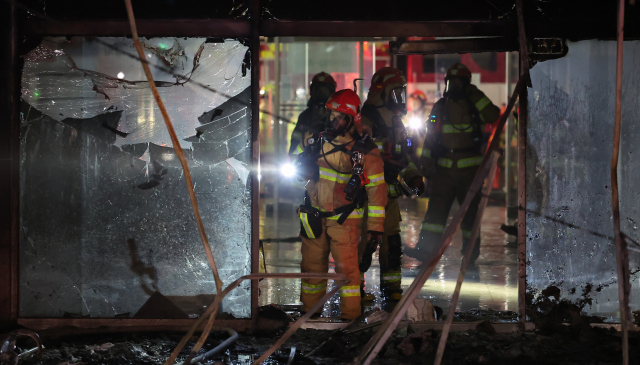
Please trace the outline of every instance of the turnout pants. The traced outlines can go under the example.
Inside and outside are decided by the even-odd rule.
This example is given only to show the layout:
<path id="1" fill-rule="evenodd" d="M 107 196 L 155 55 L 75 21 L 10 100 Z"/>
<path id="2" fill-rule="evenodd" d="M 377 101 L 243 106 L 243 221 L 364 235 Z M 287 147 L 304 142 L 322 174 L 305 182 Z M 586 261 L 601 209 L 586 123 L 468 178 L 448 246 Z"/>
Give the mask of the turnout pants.
<path id="1" fill-rule="evenodd" d="M 335 272 L 345 274 L 349 281 L 340 290 L 340 299 L 341 317 L 347 319 L 355 319 L 361 314 L 360 299 L 360 281 L 358 253 L 358 244 L 360 237 L 360 222 L 351 222 L 352 217 L 343 226 L 322 218 L 322 234 L 317 238 L 311 239 L 303 237 L 301 269 L 301 273 L 327 273 L 329 268 L 329 254 L 331 253 L 335 262 Z M 326 294 L 327 280 L 319 279 L 303 279 L 301 283 L 301 300 L 303 304 L 303 311 L 307 312 Z M 318 313 L 322 312 L 321 308 Z"/>
<path id="2" fill-rule="evenodd" d="M 451 207 L 455 199 L 462 204 L 478 169 L 477 166 L 462 168 L 437 166 L 432 184 L 426 217 L 421 226 L 420 239 L 416 248 L 424 252 L 420 255 L 424 257 L 429 255 L 436 249 L 445 227 Z M 461 226 L 463 241 L 463 253 L 468 244 L 474 222 L 476 218 L 481 194 L 477 194 L 472 201 L 463 219 Z M 478 256 L 480 251 L 480 235 L 478 235 L 471 259 L 475 260 Z"/>
<path id="3" fill-rule="evenodd" d="M 401 269 L 402 247 L 400 236 L 400 229 L 401 215 L 397 197 L 388 197 L 385 213 L 384 230 L 382 241 L 379 247 L 380 279 L 380 289 L 385 293 L 401 292 Z M 368 243 L 367 238 L 367 226 L 366 222 L 367 214 L 367 210 L 365 210 L 362 227 L 362 236 L 359 247 L 359 258 L 360 260 Z M 361 273 L 361 281 L 364 290 L 364 273 Z"/>

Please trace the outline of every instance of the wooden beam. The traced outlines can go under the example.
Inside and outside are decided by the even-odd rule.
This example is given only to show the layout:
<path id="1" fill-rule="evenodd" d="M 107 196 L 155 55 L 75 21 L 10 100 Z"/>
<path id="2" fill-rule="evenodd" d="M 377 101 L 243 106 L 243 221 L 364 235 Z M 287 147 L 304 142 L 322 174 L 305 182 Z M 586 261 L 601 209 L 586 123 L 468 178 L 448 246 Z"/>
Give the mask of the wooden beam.
<path id="1" fill-rule="evenodd" d="M 448 335 L 451 329 L 452 323 L 455 313 L 461 288 L 475 244 L 479 244 L 476 240 L 479 234 L 482 218 L 492 190 L 497 166 L 497 161 L 500 156 L 499 152 L 495 152 L 491 163 L 491 169 L 482 190 L 482 195 L 478 210 L 468 242 L 466 250 L 465 250 L 454 292 L 450 302 L 449 309 L 441 335 L 434 363 L 436 365 L 440 365 L 443 357 Z M 508 114 L 512 111 L 508 109 L 503 113 Z"/>
<path id="2" fill-rule="evenodd" d="M 623 365 L 629 365 L 629 349 L 628 328 L 632 318 L 629 306 L 630 283 L 629 258 L 626 240 L 621 234 L 621 230 L 618 185 L 618 163 L 620 148 L 620 139 L 622 104 L 623 62 L 624 14 L 625 10 L 625 0 L 619 0 L 618 8 L 617 29 L 617 48 L 615 110 L 614 121 L 614 136 L 612 156 L 612 161 L 610 171 L 612 190 L 612 205 L 614 236 L 616 258 L 618 279 L 618 293 L 621 325 L 622 329 L 622 345 Z"/>

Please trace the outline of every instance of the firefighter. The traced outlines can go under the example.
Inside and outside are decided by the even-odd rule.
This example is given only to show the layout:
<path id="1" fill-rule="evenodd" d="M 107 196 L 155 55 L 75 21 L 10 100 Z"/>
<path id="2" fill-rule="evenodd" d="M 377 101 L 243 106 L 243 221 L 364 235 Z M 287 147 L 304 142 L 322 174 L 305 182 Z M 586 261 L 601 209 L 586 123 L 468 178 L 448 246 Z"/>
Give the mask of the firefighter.
<path id="1" fill-rule="evenodd" d="M 424 191 L 424 182 L 417 168 L 410 159 L 412 145 L 402 120 L 402 116 L 406 114 L 405 94 L 406 80 L 401 71 L 390 67 L 386 67 L 379 70 L 373 75 L 370 89 L 362 110 L 362 124 L 372 129 L 372 136 L 380 151 L 384 161 L 385 179 L 388 186 L 388 200 L 385 209 L 384 233 L 380 247 L 379 257 L 380 269 L 380 286 L 382 297 L 388 300 L 400 300 L 402 296 L 401 281 L 401 268 L 402 248 L 400 224 L 401 218 L 398 199 L 403 193 L 409 195 L 413 192 L 421 196 Z M 370 261 L 371 247 L 367 249 L 366 245 L 367 241 L 363 239 L 360 249 L 361 261 Z M 372 300 L 374 296 L 362 290 L 363 300 Z M 364 278 L 364 273 L 368 268 L 366 264 L 361 269 L 361 277 Z M 404 185 L 399 181 L 398 176 L 403 179 Z"/>
<path id="2" fill-rule="evenodd" d="M 319 131 L 323 129 L 327 115 L 327 111 L 325 107 L 325 103 L 334 92 L 337 86 L 336 82 L 330 74 L 324 72 L 320 72 L 313 77 L 310 87 L 310 98 L 307 104 L 307 108 L 299 115 L 297 123 L 291 136 L 289 155 L 293 154 L 303 136 L 310 130 Z"/>
<path id="3" fill-rule="evenodd" d="M 464 200 L 483 158 L 484 151 L 482 147 L 484 124 L 497 122 L 501 110 L 491 102 L 476 86 L 471 84 L 471 74 L 468 68 L 460 63 L 456 63 L 448 69 L 445 77 L 446 89 L 444 95 L 434 106 L 430 114 L 423 150 L 420 160 L 421 170 L 428 179 L 432 179 L 430 197 L 427 213 L 421 227 L 420 239 L 415 248 L 404 250 L 408 256 L 424 261 L 436 246 L 444 230 L 450 209 L 456 198 L 461 205 Z M 479 193 L 472 202 L 461 224 L 463 239 L 462 254 L 465 251 L 477 213 L 480 197 Z M 480 256 L 480 235 L 478 235 L 471 259 L 472 264 Z"/>
<path id="4" fill-rule="evenodd" d="M 408 112 L 407 119 L 412 120 L 416 118 L 415 120 L 420 122 L 423 126 L 427 118 L 428 113 L 427 106 L 428 108 L 426 94 L 420 90 L 416 90 L 410 94 L 408 101 Z"/>
<path id="5" fill-rule="evenodd" d="M 368 240 L 380 242 L 382 236 L 387 198 L 387 188 L 384 178 L 383 162 L 376 145 L 366 136 L 360 123 L 360 100 L 354 90 L 340 90 L 332 95 L 326 103 L 330 115 L 327 127 L 324 132 L 307 132 L 297 149 L 296 168 L 299 180 L 307 181 L 304 205 L 300 206 L 299 213 L 301 222 L 302 252 L 301 273 L 326 273 L 329 268 L 329 256 L 330 252 L 335 262 L 335 272 L 345 274 L 350 281 L 340 289 L 341 318 L 348 320 L 356 319 L 361 313 L 359 262 L 358 257 L 358 243 L 360 239 L 364 207 L 368 207 Z M 301 283 L 301 298 L 304 312 L 308 311 L 326 292 L 327 280 L 317 279 L 303 279 Z"/>
<path id="6" fill-rule="evenodd" d="M 422 146 L 426 133 L 426 127 L 425 127 L 429 110 L 428 111 L 427 97 L 425 93 L 420 90 L 416 90 L 409 95 L 408 102 L 408 109 L 409 113 L 407 115 L 409 136 L 414 147 L 414 151 L 411 155 L 412 162 L 415 164 L 419 164 L 419 159 L 421 155 Z"/>

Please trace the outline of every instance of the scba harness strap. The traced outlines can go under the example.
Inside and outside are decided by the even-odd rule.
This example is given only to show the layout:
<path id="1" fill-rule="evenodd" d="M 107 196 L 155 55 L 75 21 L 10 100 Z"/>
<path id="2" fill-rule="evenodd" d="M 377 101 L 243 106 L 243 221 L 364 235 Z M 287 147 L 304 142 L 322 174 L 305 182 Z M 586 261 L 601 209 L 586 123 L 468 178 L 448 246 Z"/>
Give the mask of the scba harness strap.
<path id="1" fill-rule="evenodd" d="M 358 208 L 359 204 L 363 204 L 362 199 L 360 199 L 344 206 L 338 208 L 331 212 L 327 212 L 312 206 L 307 192 L 305 192 L 305 199 L 303 204 L 299 208 L 299 212 L 301 224 L 301 235 L 306 238 L 319 238 L 322 233 L 322 218 L 333 219 L 337 218 L 337 223 L 341 225 L 354 213 L 361 218 L 363 213 Z"/>
<path id="2" fill-rule="evenodd" d="M 318 238 L 322 233 L 321 218 L 336 219 L 338 224 L 342 225 L 348 218 L 363 218 L 363 212 L 360 208 L 364 206 L 367 199 L 366 191 L 362 188 L 371 182 L 364 172 L 363 164 L 363 156 L 377 147 L 369 138 L 360 138 L 346 144 L 338 145 L 326 141 L 335 147 L 326 153 L 319 153 L 325 140 L 320 133 L 310 138 L 307 151 L 311 151 L 308 157 L 300 156 L 309 159 L 306 163 L 315 165 L 319 179 L 321 168 L 315 163 L 318 159 L 334 153 L 342 152 L 348 155 L 352 163 L 351 177 L 346 182 L 345 192 L 347 200 L 352 202 L 328 212 L 312 206 L 308 192 L 305 192 L 304 204 L 300 205 L 299 210 L 301 222 L 301 236 L 308 238 Z M 331 166 L 327 160 L 327 164 L 331 167 L 324 175 L 330 175 L 329 180 L 339 182 L 349 173 L 342 173 Z M 348 150 L 346 146 L 354 142 L 352 149 Z"/>
<path id="3" fill-rule="evenodd" d="M 425 146 L 430 150 L 430 157 L 437 160 L 442 157 L 447 153 L 476 153 L 481 154 L 482 135 L 481 124 L 481 117 L 478 108 L 472 103 L 471 99 L 467 96 L 466 100 L 470 107 L 472 124 L 464 125 L 459 128 L 450 123 L 446 107 L 447 96 L 436 102 L 433 112 L 429 119 L 433 126 L 427 129 L 436 135 L 434 138 L 428 138 L 429 143 Z M 442 144 L 442 139 L 443 133 L 470 133 L 476 146 L 472 147 L 455 149 L 447 149 Z"/>

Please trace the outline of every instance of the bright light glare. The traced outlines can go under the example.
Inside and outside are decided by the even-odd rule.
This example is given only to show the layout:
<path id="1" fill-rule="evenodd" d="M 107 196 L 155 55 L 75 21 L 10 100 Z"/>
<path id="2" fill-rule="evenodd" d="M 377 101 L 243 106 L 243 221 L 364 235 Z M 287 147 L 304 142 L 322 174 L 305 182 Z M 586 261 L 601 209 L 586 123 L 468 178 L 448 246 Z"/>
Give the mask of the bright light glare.
<path id="1" fill-rule="evenodd" d="M 117 74 L 117 78 L 119 79 L 123 79 L 125 76 L 126 75 L 122 72 L 120 72 Z"/>
<path id="2" fill-rule="evenodd" d="M 415 129 L 416 129 L 420 128 L 421 124 L 421 122 L 420 118 L 416 117 L 414 117 L 409 120 L 409 124 L 410 128 Z"/>
<path id="3" fill-rule="evenodd" d="M 285 164 L 281 167 L 281 173 L 286 177 L 292 177 L 295 175 L 296 169 L 295 171 L 295 166 L 289 163 Z"/>

